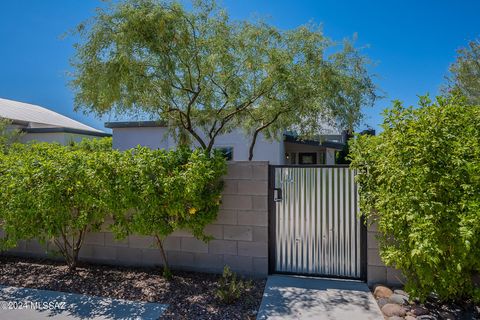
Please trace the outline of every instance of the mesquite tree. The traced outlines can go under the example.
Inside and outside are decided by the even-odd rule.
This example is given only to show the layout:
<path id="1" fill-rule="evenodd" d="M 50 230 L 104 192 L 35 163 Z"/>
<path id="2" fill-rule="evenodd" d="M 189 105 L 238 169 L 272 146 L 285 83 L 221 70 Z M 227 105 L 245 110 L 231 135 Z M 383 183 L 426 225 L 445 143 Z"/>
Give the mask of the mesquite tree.
<path id="1" fill-rule="evenodd" d="M 449 67 L 450 74 L 448 78 L 448 83 L 446 91 L 453 93 L 453 94 L 458 93 L 465 96 L 469 102 L 476 105 L 480 104 L 480 38 L 469 42 L 467 46 L 458 50 L 458 55 L 456 61 Z"/>
<path id="2" fill-rule="evenodd" d="M 347 41 L 342 47 L 328 39 L 317 25 L 305 25 L 292 30 L 282 31 L 262 21 L 231 21 L 226 12 L 209 1 L 195 1 L 192 11 L 187 11 L 178 3 L 153 0 L 126 0 L 98 11 L 92 20 L 77 27 L 81 40 L 76 46 L 72 84 L 76 92 L 76 108 L 99 115 L 111 112 L 141 114 L 167 123 L 172 135 L 182 142 L 186 132 L 196 145 L 210 152 L 217 137 L 239 127 L 252 135 L 251 154 L 259 132 L 265 132 L 266 136 L 272 138 L 295 125 L 301 134 L 310 135 L 318 134 L 325 119 L 344 128 L 353 127 L 361 118 L 361 106 L 372 104 L 376 97 L 375 87 L 367 70 L 367 60 Z"/>

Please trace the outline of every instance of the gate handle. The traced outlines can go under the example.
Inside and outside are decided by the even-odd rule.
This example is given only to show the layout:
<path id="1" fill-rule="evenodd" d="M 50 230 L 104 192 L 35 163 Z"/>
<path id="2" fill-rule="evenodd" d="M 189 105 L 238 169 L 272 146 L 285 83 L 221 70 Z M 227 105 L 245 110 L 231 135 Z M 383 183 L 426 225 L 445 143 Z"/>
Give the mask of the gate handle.
<path id="1" fill-rule="evenodd" d="M 280 188 L 275 188 L 273 189 L 274 191 L 274 200 L 275 202 L 279 202 L 283 200 L 282 193 L 282 189 Z M 277 192 L 275 197 L 275 191 Z"/>

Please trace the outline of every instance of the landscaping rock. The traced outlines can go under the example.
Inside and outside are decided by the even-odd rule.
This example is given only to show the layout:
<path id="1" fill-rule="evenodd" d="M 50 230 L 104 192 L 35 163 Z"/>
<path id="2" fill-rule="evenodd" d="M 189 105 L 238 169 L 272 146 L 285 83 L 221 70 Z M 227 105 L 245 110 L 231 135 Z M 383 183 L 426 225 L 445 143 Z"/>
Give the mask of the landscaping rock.
<path id="1" fill-rule="evenodd" d="M 403 290 L 399 289 L 395 289 L 393 292 L 395 293 L 393 294 L 397 294 L 405 296 L 408 298 L 409 298 L 409 294 Z"/>
<path id="2" fill-rule="evenodd" d="M 416 318 L 414 316 L 408 315 L 407 316 L 406 315 L 404 319 L 407 320 L 416 320 Z"/>
<path id="3" fill-rule="evenodd" d="M 378 304 L 380 309 L 389 302 L 387 298 L 381 298 L 377 301 L 377 305 Z"/>
<path id="4" fill-rule="evenodd" d="M 405 296 L 400 294 L 395 294 L 395 293 L 391 295 L 388 300 L 389 300 L 390 303 L 393 303 L 401 305 L 407 305 L 408 303 L 408 297 Z"/>
<path id="5" fill-rule="evenodd" d="M 394 316 L 403 317 L 406 315 L 406 311 L 405 308 L 397 304 L 388 303 L 381 308 L 381 310 L 386 317 L 392 317 Z"/>
<path id="6" fill-rule="evenodd" d="M 374 290 L 374 294 L 375 298 L 379 299 L 382 298 L 389 298 L 393 293 L 393 291 L 389 288 L 385 286 L 381 285 L 377 285 Z"/>
<path id="7" fill-rule="evenodd" d="M 404 318 L 402 317 L 396 316 L 392 316 L 394 317 L 388 317 L 387 320 L 404 320 Z"/>
<path id="8" fill-rule="evenodd" d="M 411 309 L 411 313 L 416 316 L 420 316 L 429 314 L 428 308 L 427 310 L 426 308 L 419 306 L 413 306 Z"/>

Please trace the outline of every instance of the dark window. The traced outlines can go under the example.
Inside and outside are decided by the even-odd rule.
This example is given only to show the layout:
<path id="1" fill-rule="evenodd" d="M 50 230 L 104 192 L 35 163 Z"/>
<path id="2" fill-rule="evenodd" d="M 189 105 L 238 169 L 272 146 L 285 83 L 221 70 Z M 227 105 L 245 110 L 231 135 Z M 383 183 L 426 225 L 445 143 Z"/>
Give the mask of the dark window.
<path id="1" fill-rule="evenodd" d="M 316 164 L 317 162 L 317 154 L 315 153 L 299 153 L 299 164 Z"/>
<path id="2" fill-rule="evenodd" d="M 326 164 L 325 151 L 321 151 L 319 154 L 319 162 L 317 163 L 322 164 Z"/>
<path id="3" fill-rule="evenodd" d="M 217 147 L 219 148 L 215 148 L 215 149 L 220 151 L 224 156 L 227 161 L 229 161 L 233 160 L 233 147 Z"/>
<path id="4" fill-rule="evenodd" d="M 291 157 L 290 164 L 296 164 L 296 153 L 292 153 L 294 152 L 290 153 L 290 159 Z"/>

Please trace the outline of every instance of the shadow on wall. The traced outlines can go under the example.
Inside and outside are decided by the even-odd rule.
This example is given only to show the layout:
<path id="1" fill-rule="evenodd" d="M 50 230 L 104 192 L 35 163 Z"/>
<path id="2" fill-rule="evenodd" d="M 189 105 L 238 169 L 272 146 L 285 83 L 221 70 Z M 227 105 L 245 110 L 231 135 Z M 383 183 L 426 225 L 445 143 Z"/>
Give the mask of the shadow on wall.
<path id="1" fill-rule="evenodd" d="M 27 318 L 36 319 L 40 318 L 51 319 L 126 319 L 158 319 L 164 312 L 167 308 L 167 305 L 152 303 L 105 298 L 76 294 L 42 290 L 20 288 L 0 286 L 0 302 L 2 305 L 0 312 L 2 319 L 18 319 Z"/>

